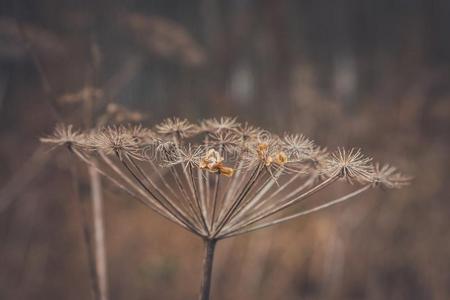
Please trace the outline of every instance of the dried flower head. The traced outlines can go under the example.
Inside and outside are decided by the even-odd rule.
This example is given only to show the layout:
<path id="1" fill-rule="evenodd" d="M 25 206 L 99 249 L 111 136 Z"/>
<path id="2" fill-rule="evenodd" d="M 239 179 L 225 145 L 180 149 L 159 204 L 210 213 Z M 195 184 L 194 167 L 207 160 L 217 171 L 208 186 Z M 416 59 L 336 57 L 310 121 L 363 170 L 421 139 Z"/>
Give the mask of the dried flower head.
<path id="1" fill-rule="evenodd" d="M 373 167 L 371 164 L 372 159 L 364 156 L 360 149 L 355 149 L 353 148 L 349 151 L 340 147 L 337 151 L 331 154 L 325 163 L 324 170 L 323 168 L 322 172 L 330 177 L 339 177 L 347 180 L 350 182 L 358 181 L 356 182 L 368 182 L 372 181 L 373 177 Z"/>
<path id="2" fill-rule="evenodd" d="M 200 123 L 200 127 L 201 131 L 212 133 L 216 133 L 226 131 L 230 131 L 234 130 L 239 127 L 239 123 L 238 123 L 236 118 L 225 117 L 221 117 L 218 119 L 214 118 L 205 120 Z"/>
<path id="3" fill-rule="evenodd" d="M 240 125 L 236 130 L 236 134 L 239 138 L 242 144 L 246 145 L 245 144 L 253 142 L 253 141 L 257 140 L 258 136 L 263 132 L 263 130 L 257 127 L 252 126 L 245 122 L 245 123 Z"/>
<path id="4" fill-rule="evenodd" d="M 162 135 L 171 136 L 178 139 L 182 139 L 191 137 L 196 134 L 197 130 L 195 125 L 190 123 L 187 119 L 171 118 L 167 118 L 160 124 L 156 125 L 156 129 L 158 133 Z"/>
<path id="5" fill-rule="evenodd" d="M 351 199 L 377 186 L 384 188 L 399 188 L 409 183 L 409 178 L 397 172 L 396 168 L 387 165 L 371 164 L 371 158 L 365 157 L 360 150 L 339 148 L 336 152 L 329 154 L 326 149 L 314 145 L 312 141 L 302 135 L 287 135 L 281 137 L 247 124 L 239 124 L 234 118 L 225 118 L 205 120 L 198 125 L 176 118 L 164 120 L 154 131 L 138 126 L 115 126 L 83 132 L 73 131 L 72 126 L 58 126 L 53 136 L 41 139 L 42 142 L 69 147 L 81 160 L 96 168 L 110 180 L 162 216 L 204 239 L 206 250 L 204 269 L 204 279 L 211 275 L 212 252 L 218 240 L 257 230 L 312 213 Z M 361 184 L 350 192 L 318 204 L 311 203 L 309 208 L 303 206 L 310 197 L 339 182 Z M 207 299 L 209 287 L 204 285 L 201 299 Z"/>
<path id="6" fill-rule="evenodd" d="M 315 147 L 314 143 L 303 135 L 294 134 L 296 135 L 285 135 L 283 139 L 283 145 L 286 152 L 291 158 L 300 161 L 311 158 L 311 156 L 314 151 Z"/>
<path id="7" fill-rule="evenodd" d="M 240 142 L 237 135 L 233 132 L 227 131 L 220 131 L 222 132 L 211 133 L 206 136 L 204 143 L 207 145 L 218 148 L 218 149 L 222 150 L 227 153 L 233 153 L 237 151 L 239 151 L 239 146 Z"/>
<path id="8" fill-rule="evenodd" d="M 371 159 L 364 156 L 360 150 L 340 148 L 329 155 L 325 148 L 320 148 L 303 135 L 285 135 L 281 137 L 247 124 L 240 124 L 233 118 L 208 119 L 195 125 L 184 119 L 171 118 L 155 126 L 155 131 L 139 126 L 112 126 L 81 133 L 73 130 L 71 126 L 58 126 L 52 136 L 41 141 L 58 145 L 76 145 L 74 153 L 87 162 L 96 155 L 97 167 L 109 177 L 120 181 L 120 186 L 163 216 L 205 239 L 222 239 L 286 220 L 282 212 L 289 211 L 289 218 L 306 213 L 285 209 L 299 203 L 342 179 L 350 183 L 363 185 L 360 189 L 343 197 L 347 199 L 375 186 L 397 188 L 406 185 L 409 179 L 397 172 L 395 168 L 387 165 L 371 164 Z M 190 140 L 193 135 L 202 135 Z"/>
<path id="9" fill-rule="evenodd" d="M 138 159 L 142 159 L 140 141 L 136 136 L 140 131 L 139 127 L 111 126 L 113 127 L 106 127 L 98 130 L 92 131 L 87 135 L 87 143 L 90 148 L 97 151 L 100 151 L 108 155 L 113 154 L 121 158 L 124 156 L 129 156 Z"/>
<path id="10" fill-rule="evenodd" d="M 376 163 L 374 167 L 374 171 L 373 180 L 374 185 L 379 185 L 382 187 L 391 189 L 394 188 L 400 188 L 406 186 L 410 184 L 411 178 L 402 174 L 394 167 L 387 164 L 383 165 Z"/>
<path id="11" fill-rule="evenodd" d="M 44 138 L 40 138 L 40 141 L 44 143 L 54 144 L 56 146 L 61 146 L 65 145 L 70 147 L 74 145 L 79 145 L 84 144 L 85 140 L 85 136 L 78 131 L 74 130 L 72 125 L 65 126 L 64 124 L 58 124 L 55 129 L 53 134 L 49 136 Z"/>

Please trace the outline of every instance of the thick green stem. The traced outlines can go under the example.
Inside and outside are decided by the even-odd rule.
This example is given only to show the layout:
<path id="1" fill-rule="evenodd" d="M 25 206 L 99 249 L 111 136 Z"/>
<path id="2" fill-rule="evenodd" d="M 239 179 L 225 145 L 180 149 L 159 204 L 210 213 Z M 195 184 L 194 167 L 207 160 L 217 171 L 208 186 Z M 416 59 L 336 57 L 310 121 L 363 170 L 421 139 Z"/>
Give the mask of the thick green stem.
<path id="1" fill-rule="evenodd" d="M 217 240 L 215 239 L 205 239 L 204 242 L 205 248 L 205 252 L 203 261 L 202 274 L 202 279 L 200 292 L 199 296 L 199 300 L 209 300 L 211 281 L 212 270 L 215 248 Z"/>

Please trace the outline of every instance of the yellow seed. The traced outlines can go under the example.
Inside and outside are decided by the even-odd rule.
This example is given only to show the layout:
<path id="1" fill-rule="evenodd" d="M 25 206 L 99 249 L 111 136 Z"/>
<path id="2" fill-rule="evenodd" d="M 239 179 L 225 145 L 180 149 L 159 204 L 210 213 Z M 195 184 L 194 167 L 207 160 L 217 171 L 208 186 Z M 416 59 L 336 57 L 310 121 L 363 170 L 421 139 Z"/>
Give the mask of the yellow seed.
<path id="1" fill-rule="evenodd" d="M 222 175 L 229 177 L 233 176 L 234 172 L 234 169 L 233 168 L 221 166 L 219 170 Z"/>
<path id="2" fill-rule="evenodd" d="M 260 143 L 262 144 L 258 144 L 258 152 L 265 152 L 268 148 L 268 144 L 266 143 Z"/>
<path id="3" fill-rule="evenodd" d="M 282 165 L 285 165 L 283 164 L 287 163 L 287 156 L 284 152 L 280 152 L 275 155 L 275 163 Z"/>

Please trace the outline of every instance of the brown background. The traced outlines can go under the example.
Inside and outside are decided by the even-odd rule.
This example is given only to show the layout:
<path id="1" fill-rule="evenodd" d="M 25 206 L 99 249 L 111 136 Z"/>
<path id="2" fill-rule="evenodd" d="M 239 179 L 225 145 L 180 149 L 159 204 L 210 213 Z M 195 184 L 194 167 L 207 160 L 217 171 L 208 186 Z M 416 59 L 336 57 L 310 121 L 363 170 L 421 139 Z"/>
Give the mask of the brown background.
<path id="1" fill-rule="evenodd" d="M 278 133 L 288 131 L 301 132 L 331 149 L 340 146 L 359 146 L 377 160 L 392 163 L 415 178 L 411 186 L 399 191 L 372 191 L 359 200 L 267 230 L 219 243 L 213 279 L 212 299 L 450 299 L 450 204 L 449 200 L 450 104 L 450 2 L 445 0 L 261 1 L 252 0 L 156 1 L 64 1 L 48 0 L 10 1 L 2 0 L 0 8 L 0 299 L 87 299 L 91 296 L 85 245 L 83 241 L 79 211 L 74 200 L 68 165 L 72 163 L 64 152 L 43 152 L 37 138 L 50 132 L 57 122 L 56 115 L 80 128 L 91 122 L 74 94 L 88 86 L 99 88 L 102 94 L 93 103 L 95 121 L 103 115 L 106 101 L 115 101 L 128 109 L 145 114 L 144 123 L 151 125 L 167 116 L 179 116 L 191 119 L 225 115 L 238 117 Z M 195 299 L 199 284 L 202 246 L 199 240 L 105 184 L 105 217 L 110 289 L 111 299 Z M 89 203 L 89 187 L 84 170 L 80 168 L 81 196 Z M 76 103 L 66 103 L 68 93 Z"/>

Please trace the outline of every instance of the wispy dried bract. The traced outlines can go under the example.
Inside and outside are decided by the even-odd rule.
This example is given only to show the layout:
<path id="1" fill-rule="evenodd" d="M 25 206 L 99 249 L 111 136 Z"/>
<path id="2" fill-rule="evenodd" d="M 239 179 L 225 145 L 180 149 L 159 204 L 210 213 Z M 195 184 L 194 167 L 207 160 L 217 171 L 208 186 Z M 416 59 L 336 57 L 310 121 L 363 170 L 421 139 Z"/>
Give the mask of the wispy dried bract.
<path id="1" fill-rule="evenodd" d="M 353 149 L 347 150 L 340 147 L 336 152 L 332 153 L 326 161 L 322 172 L 330 177 L 334 177 L 338 176 L 351 182 L 357 181 L 358 182 L 371 182 L 373 179 L 373 167 L 371 163 L 372 159 L 363 155 L 360 149 Z"/>
<path id="2" fill-rule="evenodd" d="M 55 129 L 53 134 L 49 136 L 44 138 L 40 138 L 40 141 L 44 143 L 54 144 L 60 146 L 66 145 L 67 146 L 80 145 L 84 145 L 86 141 L 85 135 L 78 131 L 74 130 L 72 125 L 65 126 L 64 124 L 58 124 Z"/>
<path id="3" fill-rule="evenodd" d="M 188 144 L 178 147 L 173 145 L 172 149 L 168 151 L 169 155 L 166 155 L 163 160 L 167 167 L 168 166 L 180 164 L 186 167 L 199 167 L 202 158 L 205 154 L 205 148 L 197 145 Z"/>
<path id="4" fill-rule="evenodd" d="M 328 160 L 329 154 L 327 148 L 323 148 L 319 146 L 315 146 L 311 152 L 309 154 L 309 158 L 314 165 L 319 166 L 323 166 L 326 162 L 327 158 Z"/>
<path id="5" fill-rule="evenodd" d="M 283 139 L 283 143 L 284 151 L 293 159 L 300 161 L 310 159 L 315 149 L 314 143 L 303 135 L 285 135 Z"/>
<path id="6" fill-rule="evenodd" d="M 239 137 L 235 134 L 237 133 L 226 131 L 222 131 L 224 132 L 211 133 L 206 136 L 204 144 L 209 146 L 217 148 L 224 151 L 224 152 L 228 154 L 232 154 L 239 151 L 240 142 Z"/>
<path id="7" fill-rule="evenodd" d="M 250 142 L 255 141 L 258 137 L 263 131 L 263 130 L 257 127 L 250 125 L 246 122 L 245 123 L 240 125 L 236 130 L 236 133 L 240 139 L 243 144 Z"/>
<path id="8" fill-rule="evenodd" d="M 113 126 L 111 127 L 107 127 L 91 132 L 87 137 L 87 143 L 92 149 L 103 152 L 106 154 L 115 154 L 121 158 L 124 156 L 130 156 L 137 159 L 142 159 L 140 143 L 139 139 L 132 135 L 141 131 L 136 127 L 129 128 L 122 126 Z"/>
<path id="9" fill-rule="evenodd" d="M 156 125 L 156 129 L 159 134 L 164 135 L 169 135 L 173 137 L 182 139 L 187 138 L 194 136 L 197 132 L 197 125 L 191 124 L 188 120 L 184 119 L 174 118 L 167 118 L 160 124 Z"/>
<path id="10" fill-rule="evenodd" d="M 70 145 L 77 151 L 71 151 L 88 164 L 93 156 L 97 157 L 95 165 L 109 179 L 161 215 L 205 239 L 221 239 L 280 223 L 348 200 L 374 187 L 399 188 L 409 183 L 409 178 L 399 173 L 395 168 L 388 165 L 371 164 L 371 158 L 365 157 L 360 150 L 339 148 L 336 152 L 329 154 L 326 149 L 315 145 L 311 140 L 302 135 L 285 135 L 281 137 L 245 123 L 240 125 L 235 118 L 210 119 L 194 124 L 184 119 L 170 118 L 155 126 L 155 131 L 141 126 L 110 126 L 81 133 L 73 130 L 71 126 L 58 126 L 53 136 L 41 140 L 45 142 L 60 145 Z M 363 185 L 353 191 L 338 198 L 307 208 L 295 204 L 303 203 L 312 195 L 340 182 Z"/>
<path id="11" fill-rule="evenodd" d="M 410 184 L 411 178 L 402 174 L 394 167 L 387 164 L 383 165 L 376 163 L 374 167 L 374 174 L 373 179 L 374 185 L 379 185 L 382 187 L 391 189 L 394 188 L 401 188 Z"/>
<path id="12" fill-rule="evenodd" d="M 236 118 L 226 117 L 222 117 L 218 119 L 214 118 L 205 120 L 200 123 L 200 130 L 204 132 L 214 133 L 218 133 L 226 131 L 230 131 L 234 130 L 239 127 L 239 123 L 238 123 Z"/>

